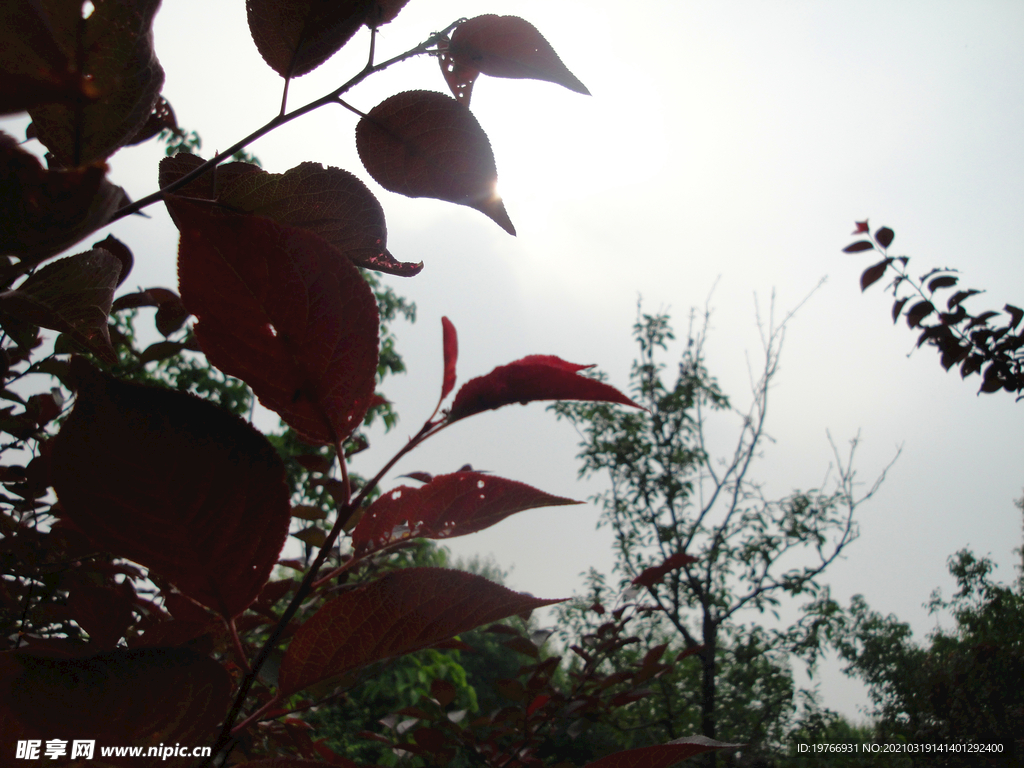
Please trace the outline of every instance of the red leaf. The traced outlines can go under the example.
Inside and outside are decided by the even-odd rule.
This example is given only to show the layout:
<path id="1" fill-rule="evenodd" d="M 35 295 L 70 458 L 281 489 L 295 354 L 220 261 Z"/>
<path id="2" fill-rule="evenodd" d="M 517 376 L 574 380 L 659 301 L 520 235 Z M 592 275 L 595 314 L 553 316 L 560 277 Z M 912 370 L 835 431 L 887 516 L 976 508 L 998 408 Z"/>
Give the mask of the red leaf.
<path id="1" fill-rule="evenodd" d="M 855 230 L 852 234 L 859 234 L 868 233 L 869 229 L 868 220 L 860 222 L 855 222 L 856 226 Z"/>
<path id="2" fill-rule="evenodd" d="M 286 79 L 306 74 L 324 63 L 347 43 L 364 22 L 370 4 L 365 0 L 334 0 L 328 3 L 317 0 L 246 0 L 248 23 L 253 40 L 262 57 L 273 70 Z"/>
<path id="3" fill-rule="evenodd" d="M 352 545 L 359 556 L 394 542 L 410 538 L 447 538 L 465 535 L 487 528 L 518 512 L 539 507 L 577 504 L 581 502 L 548 494 L 518 482 L 471 471 L 462 471 L 434 477 L 421 487 L 402 486 L 382 495 L 368 509 L 352 533 Z"/>
<path id="4" fill-rule="evenodd" d="M 53 262 L 36 271 L 16 289 L 0 293 L 0 310 L 28 322 L 65 333 L 109 363 L 114 363 L 117 359 L 109 337 L 108 318 L 122 262 L 106 250 L 95 249 Z"/>
<path id="5" fill-rule="evenodd" d="M 299 628 L 282 661 L 279 674 L 279 695 L 289 695 L 324 679 L 383 659 L 410 653 L 479 626 L 561 601 L 540 599 L 517 593 L 470 573 L 434 568 L 407 568 L 389 573 L 380 579 L 340 595 L 327 603 Z"/>
<path id="6" fill-rule="evenodd" d="M 544 694 L 540 694 L 533 699 L 527 708 L 526 713 L 526 717 L 528 718 L 533 715 L 536 711 L 544 706 L 551 698 L 551 696 Z"/>
<path id="7" fill-rule="evenodd" d="M 104 550 L 140 563 L 168 580 L 193 599 L 229 617 L 237 615 L 253 601 L 268 578 L 287 535 L 290 508 L 283 464 L 266 438 L 241 419 L 204 400 L 172 390 L 121 382 L 97 371 L 81 358 L 72 358 L 71 374 L 78 387 L 75 408 L 52 443 L 51 472 L 62 513 Z"/>
<path id="8" fill-rule="evenodd" d="M 0 253 L 18 256 L 26 263 L 34 263 L 61 252 L 104 224 L 124 200 L 124 191 L 105 180 L 106 166 L 96 165 L 78 170 L 45 170 L 34 156 L 21 149 L 13 138 L 0 131 L 0 221 L 4 222 L 0 234 Z"/>
<path id="9" fill-rule="evenodd" d="M 212 364 L 247 383 L 265 406 L 275 411 L 310 444 L 335 444 L 349 435 L 361 422 L 373 398 L 378 346 L 378 319 L 376 301 L 368 285 L 351 262 L 314 233 L 280 225 L 263 217 L 233 214 L 175 199 L 167 201 L 181 232 L 179 275 L 183 302 L 198 319 L 193 331 Z"/>
<path id="10" fill-rule="evenodd" d="M 436 700 L 440 706 L 445 707 L 453 702 L 457 695 L 457 687 L 449 681 L 438 679 L 432 681 L 430 689 L 432 698 Z"/>
<path id="11" fill-rule="evenodd" d="M 60 659 L 40 658 L 20 650 L 0 654 L 0 743 L 6 756 L 13 756 L 17 740 L 59 738 L 67 741 L 69 754 L 72 740 L 94 740 L 99 744 L 149 747 L 161 744 L 211 744 L 217 726 L 227 710 L 232 682 L 222 665 L 187 648 L 152 648 L 148 649 L 119 649 L 83 658 Z M 191 758 L 184 760 L 169 760 L 159 765 L 189 766 Z"/>
<path id="12" fill-rule="evenodd" d="M 449 47 L 450 55 L 456 64 L 475 69 L 484 74 L 502 78 L 527 78 L 553 82 L 581 94 L 590 95 L 589 91 L 564 65 L 552 47 L 533 25 L 519 17 L 488 14 L 471 19 L 458 26 L 454 32 Z"/>
<path id="13" fill-rule="evenodd" d="M 862 241 L 858 241 L 850 245 L 843 249 L 843 252 L 850 253 L 854 253 L 872 249 L 874 249 L 874 245 L 869 241 L 864 240 Z"/>
<path id="14" fill-rule="evenodd" d="M 678 739 L 663 745 L 638 748 L 615 753 L 587 765 L 586 768 L 668 768 L 678 762 L 707 751 L 739 747 L 742 744 L 730 744 L 717 741 L 698 735 Z"/>
<path id="15" fill-rule="evenodd" d="M 572 364 L 555 356 L 533 355 L 494 369 L 490 374 L 469 380 L 456 394 L 448 418 L 450 423 L 471 415 L 517 402 L 522 404 L 540 400 L 576 400 L 613 402 L 640 408 L 640 406 L 612 387 L 602 382 L 577 375 L 581 371 L 594 366 Z"/>
<path id="16" fill-rule="evenodd" d="M 884 248 L 888 248 L 894 238 L 894 231 L 886 227 L 882 227 L 875 232 L 875 240 Z"/>
<path id="17" fill-rule="evenodd" d="M 477 69 L 455 61 L 448 49 L 449 40 L 441 40 L 438 45 L 440 53 L 438 59 L 442 73 L 451 92 L 458 102 L 468 107 L 470 102 L 473 85 L 480 73 Z"/>
<path id="18" fill-rule="evenodd" d="M 458 341 L 455 327 L 447 317 L 442 317 L 443 337 L 443 348 L 444 370 L 441 401 L 445 399 L 454 387 L 456 380 L 456 368 L 458 356 Z"/>
<path id="19" fill-rule="evenodd" d="M 862 273 L 861 280 L 861 286 L 862 292 L 868 287 L 879 280 L 884 274 L 886 269 L 891 262 L 893 258 L 887 258 L 882 261 L 870 267 Z"/>
<path id="20" fill-rule="evenodd" d="M 122 0 L 118 2 L 97 3 L 88 18 L 82 18 L 81 7 L 73 3 L 47 3 L 47 18 L 58 44 L 76 60 L 76 69 L 84 74 L 98 98 L 84 105 L 60 104 L 44 104 L 29 109 L 37 136 L 62 166 L 71 168 L 102 161 L 130 141 L 147 122 L 157 101 L 165 76 L 153 49 L 152 22 L 159 6 L 159 0 Z"/>
<path id="21" fill-rule="evenodd" d="M 692 563 L 697 562 L 698 559 L 682 552 L 680 552 L 671 556 L 660 565 L 647 568 L 639 575 L 630 582 L 635 585 L 649 588 L 662 581 L 665 576 L 670 572 Z"/>
<path id="22" fill-rule="evenodd" d="M 958 277 L 946 275 L 934 278 L 928 284 L 928 289 L 931 293 L 940 288 L 946 288 L 954 286 L 958 281 Z"/>
<path id="23" fill-rule="evenodd" d="M 377 106 L 357 124 L 356 141 L 360 157 L 368 172 L 384 189 L 411 197 L 430 197 L 472 207 L 482 212 L 511 234 L 516 232 L 496 191 L 497 173 L 493 154 L 487 137 L 474 116 L 454 99 L 443 94 L 429 91 L 409 91 L 392 96 Z"/>
<path id="24" fill-rule="evenodd" d="M 117 283 L 118 287 L 124 283 L 132 269 L 134 264 L 134 258 L 132 253 L 126 245 L 112 235 L 108 235 L 104 240 L 92 244 L 94 249 L 102 249 L 110 253 L 118 259 L 121 265 L 120 272 Z"/>
<path id="25" fill-rule="evenodd" d="M 407 4 L 408 0 L 373 0 L 366 15 L 366 23 L 368 27 L 378 27 L 394 20 L 403 7 Z"/>

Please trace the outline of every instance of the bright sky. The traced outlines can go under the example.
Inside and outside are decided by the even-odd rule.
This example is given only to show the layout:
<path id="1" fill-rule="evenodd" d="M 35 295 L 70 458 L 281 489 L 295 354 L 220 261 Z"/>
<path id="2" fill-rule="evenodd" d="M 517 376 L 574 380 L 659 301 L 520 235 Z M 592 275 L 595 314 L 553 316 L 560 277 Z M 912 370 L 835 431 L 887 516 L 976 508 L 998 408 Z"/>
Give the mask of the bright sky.
<path id="1" fill-rule="evenodd" d="M 841 443 L 860 433 L 859 476 L 868 484 L 903 444 L 905 449 L 878 496 L 860 510 L 861 537 L 826 576 L 839 600 L 861 592 L 873 608 L 911 622 L 920 639 L 936 624 L 921 605 L 937 585 L 952 594 L 945 558 L 966 545 L 998 562 L 1000 579 L 1012 579 L 1022 519 L 1012 504 L 1024 487 L 1024 406 L 1004 394 L 975 396 L 980 381 L 942 372 L 932 348 L 910 354 L 917 334 L 890 321 L 891 300 L 878 284 L 862 296 L 857 279 L 872 259 L 841 253 L 857 219 L 895 229 L 894 253 L 909 255 L 915 275 L 940 265 L 960 268 L 964 286 L 988 289 L 974 310 L 1024 303 L 1019 225 L 1024 196 L 1024 4 L 1005 2 L 693 2 L 654 0 L 634 14 L 607 0 L 413 1 L 378 39 L 379 59 L 400 53 L 457 18 L 487 11 L 531 20 L 594 95 L 588 98 L 547 83 L 481 78 L 473 93 L 473 109 L 494 145 L 501 190 L 519 235 L 513 239 L 477 211 L 431 200 L 410 200 L 382 191 L 363 171 L 354 149 L 354 116 L 340 108 L 320 110 L 251 146 L 272 173 L 312 160 L 359 174 L 380 197 L 389 218 L 389 249 L 398 259 L 427 263 L 420 277 L 389 282 L 419 306 L 419 322 L 396 328 L 410 373 L 385 389 L 403 418 L 396 432 L 379 439 L 354 468 L 371 475 L 431 413 L 441 381 L 441 315 L 448 315 L 460 331 L 460 382 L 532 352 L 600 365 L 620 388 L 627 384 L 638 295 L 647 310 L 670 309 L 681 333 L 689 307 L 703 304 L 717 279 L 708 365 L 737 405 L 746 405 L 748 355 L 756 362 L 760 347 L 754 317 L 754 294 L 765 307 L 774 288 L 781 312 L 795 306 L 825 274 L 829 279 L 792 322 L 770 406 L 770 444 L 755 474 L 776 497 L 820 483 L 830 460 L 826 429 Z M 156 21 L 156 50 L 167 72 L 165 91 L 182 125 L 201 132 L 207 157 L 264 123 L 280 106 L 280 80 L 263 62 L 248 36 L 243 3 L 180 1 L 165 4 Z M 466 464 L 582 500 L 603 484 L 576 482 L 576 434 L 537 404 L 482 415 L 451 429 L 394 471 L 451 472 Z M 598 512 L 589 505 L 525 512 L 484 533 L 451 542 L 458 554 L 489 553 L 513 571 L 510 586 L 545 597 L 568 596 L 581 587 L 581 571 L 612 566 L 609 535 L 594 530 Z M 175 285 L 176 233 L 161 208 L 111 228 L 137 255 L 130 286 Z M 365 111 L 393 92 L 421 88 L 446 91 L 436 60 L 423 57 L 372 79 L 351 93 L 351 103 Z M 343 53 L 290 87 L 293 107 L 333 89 L 363 65 L 368 35 L 360 34 Z M 124 150 L 112 160 L 113 177 L 136 199 L 154 190 L 159 147 Z M 823 704 L 857 718 L 864 691 L 832 669 L 823 675 Z M 724 445 L 738 421 L 716 435 Z M 22 135 L 18 121 L 4 121 L 11 133 Z"/>

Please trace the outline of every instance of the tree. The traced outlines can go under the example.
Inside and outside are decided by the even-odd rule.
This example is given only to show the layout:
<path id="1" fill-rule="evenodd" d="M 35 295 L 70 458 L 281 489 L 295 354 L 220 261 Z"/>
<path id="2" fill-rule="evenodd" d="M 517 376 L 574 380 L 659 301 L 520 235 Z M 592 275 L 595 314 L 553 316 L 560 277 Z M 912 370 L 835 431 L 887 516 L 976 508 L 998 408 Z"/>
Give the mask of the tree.
<path id="1" fill-rule="evenodd" d="M 457 634 L 555 602 L 513 592 L 480 576 L 431 566 L 396 568 L 394 554 L 421 539 L 471 534 L 525 508 L 574 503 L 514 481 L 464 469 L 379 493 L 378 484 L 388 469 L 423 441 L 466 418 L 513 403 L 576 398 L 636 405 L 611 386 L 577 375 L 584 368 L 550 356 L 527 356 L 456 388 L 457 340 L 453 325 L 443 320 L 444 373 L 438 405 L 409 443 L 365 481 L 349 476 L 347 458 L 363 446 L 357 432 L 372 412 L 388 413 L 376 387 L 382 361 L 379 299 L 361 270 L 413 277 L 423 264 L 398 260 L 387 249 L 383 206 L 355 175 L 309 161 L 278 175 L 247 161 L 227 162 L 260 136 L 329 103 L 357 114 L 356 142 L 365 170 L 385 188 L 412 197 L 433 197 L 478 209 L 510 234 L 515 230 L 495 189 L 496 166 L 484 131 L 468 109 L 472 84 L 482 75 L 544 79 L 587 93 L 538 31 L 523 19 L 488 15 L 457 21 L 410 50 L 377 62 L 377 29 L 398 17 L 406 0 L 248 1 L 248 26 L 260 55 L 284 79 L 280 112 L 211 160 L 181 151 L 159 163 L 159 190 L 132 203 L 107 176 L 109 156 L 178 126 L 161 90 L 163 75 L 150 32 L 158 0 L 82 3 L 41 1 L 0 6 L 0 115 L 29 111 L 31 136 L 46 148 L 47 168 L 9 136 L 0 135 L 0 318 L 5 399 L 15 404 L 0 411 L 4 442 L 0 597 L 11 647 L 0 655 L 0 730 L 5 760 L 49 758 L 59 765 L 83 757 L 103 766 L 144 755 L 142 764 L 183 765 L 235 761 L 298 768 L 313 761 L 351 764 L 311 733 L 304 715 L 369 666 L 448 643 Z M 134 264 L 131 249 L 112 234 L 83 252 L 50 261 L 97 230 L 163 201 L 179 231 L 179 292 L 153 288 L 114 298 Z M 454 98 L 432 90 L 398 93 L 365 112 L 345 101 L 353 86 L 410 58 L 434 55 Z M 288 84 L 328 60 L 364 26 L 370 31 L 368 63 L 341 86 L 300 108 L 288 109 Z M 660 766 L 725 745 L 698 738 L 601 761 L 596 766 Z M 141 306 L 155 307 L 155 325 L 164 340 L 131 353 L 131 331 L 109 315 Z M 271 441 L 241 417 L 250 391 L 299 438 Z M 140 368 L 200 354 L 220 372 L 179 362 L 173 378 L 186 392 L 138 382 Z M 309 558 L 278 561 L 294 517 L 315 523 L 302 533 Z M 294 505 L 285 460 L 303 467 L 303 503 Z M 39 327 L 60 332 L 49 350 Z"/>
<path id="2" fill-rule="evenodd" d="M 906 272 L 910 257 L 887 255 L 894 236 L 893 230 L 882 226 L 872 236 L 866 221 L 856 223 L 854 234 L 867 235 L 868 239 L 858 240 L 842 250 L 848 254 L 879 250 L 884 258 L 863 272 L 861 278 L 862 292 L 889 273 L 893 275 L 888 287 L 893 295 L 892 319 L 895 324 L 902 314 L 910 329 L 921 328 L 917 348 L 926 342 L 939 350 L 941 366 L 946 370 L 959 365 L 962 378 L 983 371 L 979 392 L 992 393 L 1002 390 L 1018 394 L 1017 401 L 1024 397 L 1024 327 L 1017 331 L 1024 314 L 1021 308 L 1006 303 L 1002 311 L 988 310 L 975 315 L 967 311 L 963 302 L 984 291 L 975 289 L 957 290 L 946 300 L 946 312 L 936 307 L 936 292 L 957 287 L 960 279 L 955 268 L 934 268 L 916 280 Z M 1002 326 L 989 325 L 990 321 L 1005 312 L 1009 316 Z"/>
<path id="3" fill-rule="evenodd" d="M 981 746 L 980 751 L 908 756 L 912 765 L 1011 765 L 1024 747 L 1024 699 L 1019 682 L 1024 674 L 1024 650 L 1020 647 L 1024 629 L 1024 567 L 1010 586 L 992 581 L 993 562 L 965 549 L 948 558 L 949 571 L 957 580 L 958 590 L 947 602 L 936 589 L 927 604 L 932 612 L 949 611 L 955 624 L 950 630 L 937 629 L 923 646 L 914 640 L 910 626 L 896 617 L 871 610 L 862 596 L 856 595 L 845 610 L 825 591 L 808 609 L 799 629 L 806 658 L 815 662 L 825 648 L 834 648 L 848 665 L 844 671 L 863 680 L 868 686 L 876 720 L 873 737 L 877 742 L 899 740 L 926 743 L 969 743 Z M 1024 511 L 1024 497 L 1016 503 Z"/>
<path id="4" fill-rule="evenodd" d="M 792 313 L 780 324 L 761 324 L 764 360 L 748 411 L 740 413 L 739 437 L 731 454 L 719 462 L 709 454 L 706 426 L 711 413 L 732 411 L 729 400 L 706 369 L 704 353 L 709 312 L 705 311 L 703 326 L 696 327 L 694 314 L 674 385 L 665 385 L 659 355 L 674 337 L 666 314 L 640 314 L 633 331 L 640 350 L 631 372 L 631 392 L 644 411 L 619 412 L 598 404 L 558 403 L 552 409 L 582 430 L 581 476 L 607 473 L 611 488 L 594 498 L 603 508 L 601 523 L 613 529 L 620 582 L 648 595 L 665 638 L 673 636 L 700 662 L 699 696 L 700 728 L 704 736 L 749 742 L 753 732 L 735 732 L 736 718 L 726 727 L 723 680 L 758 663 L 775 668 L 771 655 L 783 649 L 780 639 L 738 621 L 743 610 L 774 611 L 782 595 L 817 594 L 819 577 L 858 535 L 853 511 L 877 491 L 885 471 L 863 496 L 855 496 L 853 461 L 856 439 L 845 462 L 833 446 L 836 473 L 833 490 L 812 489 L 777 499 L 768 498 L 750 473 L 764 443 L 769 390 L 778 368 L 785 328 Z M 766 712 L 781 712 L 791 707 L 792 684 L 769 688 L 780 701 L 760 701 Z M 810 562 L 800 567 L 797 554 L 808 553 Z M 748 711 L 747 727 L 759 719 Z M 760 697 L 750 696 L 748 706 Z"/>

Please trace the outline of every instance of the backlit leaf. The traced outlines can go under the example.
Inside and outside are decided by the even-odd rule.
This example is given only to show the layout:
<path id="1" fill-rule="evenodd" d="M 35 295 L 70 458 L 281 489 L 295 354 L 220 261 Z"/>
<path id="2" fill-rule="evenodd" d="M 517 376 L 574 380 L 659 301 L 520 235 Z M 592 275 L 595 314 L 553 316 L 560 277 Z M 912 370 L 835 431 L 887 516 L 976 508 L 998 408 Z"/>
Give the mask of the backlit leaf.
<path id="1" fill-rule="evenodd" d="M 577 504 L 581 502 L 548 494 L 521 483 L 477 472 L 460 472 L 437 476 L 421 487 L 402 486 L 384 494 L 372 503 L 352 533 L 352 542 L 357 554 L 361 555 L 405 538 L 448 538 L 465 535 L 490 527 L 516 512 L 540 507 Z"/>
<path id="2" fill-rule="evenodd" d="M 384 659 L 401 655 L 430 646 L 476 627 L 562 601 L 540 599 L 517 593 L 470 573 L 436 568 L 405 568 L 390 573 L 377 580 L 343 593 L 328 602 L 299 628 L 287 650 L 279 671 L 279 694 L 288 695 L 329 677 Z"/>
<path id="3" fill-rule="evenodd" d="M 708 751 L 739 747 L 742 744 L 730 744 L 716 741 L 703 736 L 697 735 L 674 740 L 666 744 L 627 750 L 618 752 L 588 764 L 585 768 L 668 768 L 678 762 Z"/>
<path id="4" fill-rule="evenodd" d="M 458 355 L 458 342 L 456 329 L 447 317 L 442 317 L 443 339 L 443 349 L 444 369 L 442 390 L 440 399 L 443 401 L 453 389 L 456 381 L 456 370 Z"/>
<path id="5" fill-rule="evenodd" d="M 473 86 L 480 73 L 477 69 L 457 62 L 448 49 L 449 41 L 445 40 L 438 43 L 440 52 L 438 59 L 441 70 L 450 91 L 458 102 L 468 107 L 470 102 Z"/>
<path id="6" fill-rule="evenodd" d="M 850 245 L 843 249 L 843 252 L 850 253 L 854 253 L 874 249 L 874 244 L 866 240 L 858 241 Z"/>
<path id="7" fill-rule="evenodd" d="M 232 681 L 221 664 L 187 648 L 148 648 L 140 649 L 119 649 L 82 658 L 39 658 L 21 650 L 0 654 L 0 747 L 9 762 L 20 739 L 67 739 L 69 755 L 71 740 L 93 740 L 100 744 L 149 747 L 175 743 L 204 745 L 212 743 L 216 727 L 227 711 Z M 166 760 L 157 764 L 184 768 L 193 763 L 192 757 Z M 111 765 L 117 762 L 101 762 L 98 745 L 92 765 Z"/>
<path id="8" fill-rule="evenodd" d="M 588 90 L 564 65 L 552 47 L 533 25 L 519 17 L 488 14 L 469 19 L 458 26 L 452 34 L 449 52 L 456 65 L 474 69 L 486 75 L 502 78 L 527 78 L 553 82 L 581 94 L 590 95 Z"/>
<path id="9" fill-rule="evenodd" d="M 667 574 L 684 566 L 697 562 L 698 558 L 679 552 L 669 557 L 660 565 L 646 568 L 640 575 L 633 579 L 631 584 L 649 588 L 661 582 Z"/>
<path id="10" fill-rule="evenodd" d="M 895 301 L 892 310 L 892 316 L 894 324 L 896 323 L 904 306 L 909 300 L 910 297 L 905 297 Z"/>
<path id="11" fill-rule="evenodd" d="M 108 329 L 108 319 L 114 292 L 121 269 L 121 261 L 107 251 L 98 248 L 50 263 L 38 270 L 15 289 L 0 293 L 0 310 L 33 324 L 66 333 L 109 363 L 116 363 L 116 355 L 111 344 Z"/>
<path id="12" fill-rule="evenodd" d="M 83 21 L 80 5 L 56 0 L 44 0 L 43 7 L 57 43 L 70 60 L 77 62 L 97 94 L 96 100 L 83 106 L 60 104 L 39 105 L 29 110 L 37 136 L 63 167 L 76 167 L 104 160 L 135 136 L 151 116 L 164 80 L 164 73 L 154 53 L 151 26 L 160 0 L 128 0 L 95 3 L 93 12 Z"/>
<path id="13" fill-rule="evenodd" d="M 486 135 L 474 116 L 463 106 L 447 95 L 429 91 L 409 91 L 392 96 L 378 105 L 356 125 L 356 142 L 360 157 L 369 174 L 385 189 L 411 197 L 430 197 L 472 207 L 482 212 L 512 235 L 515 231 L 502 202 L 496 193 L 497 173 L 493 154 Z"/>
<path id="14" fill-rule="evenodd" d="M 894 238 L 894 231 L 887 227 L 882 227 L 875 232 L 875 240 L 884 248 L 888 248 Z"/>
<path id="15" fill-rule="evenodd" d="M 251 35 L 260 54 L 272 69 L 286 79 L 303 75 L 320 66 L 345 45 L 363 23 L 372 4 L 370 0 L 266 0 L 246 0 L 247 17 Z"/>
<path id="16" fill-rule="evenodd" d="M 880 279 L 884 274 L 886 269 L 893 259 L 887 258 L 864 271 L 862 274 L 860 283 L 862 291 Z"/>
<path id="17" fill-rule="evenodd" d="M 236 616 L 253 601 L 268 578 L 287 535 L 291 511 L 282 461 L 267 440 L 248 423 L 211 403 L 177 391 L 121 382 L 95 370 L 81 358 L 73 358 L 71 374 L 77 385 L 75 408 L 52 443 L 51 472 L 62 513 L 104 551 L 135 561 L 173 583 L 182 593 L 226 616 Z"/>
<path id="18" fill-rule="evenodd" d="M 855 222 L 855 230 L 852 234 L 861 234 L 869 232 L 869 228 L 868 219 L 860 222 Z"/>
<path id="19" fill-rule="evenodd" d="M 1009 329 L 1015 329 L 1024 317 L 1024 310 L 1013 305 L 1006 304 L 1003 309 L 1011 315 L 1011 321 L 1009 325 Z"/>
<path id="20" fill-rule="evenodd" d="M 928 284 L 928 289 L 931 293 L 941 288 L 946 288 L 954 286 L 958 281 L 958 277 L 946 275 L 934 278 Z"/>
<path id="21" fill-rule="evenodd" d="M 0 132 L 0 255 L 15 255 L 27 263 L 35 263 L 66 249 L 103 225 L 124 200 L 124 191 L 105 180 L 105 166 L 97 165 L 79 170 L 59 171 L 44 170 L 36 158 L 20 148 L 12 137 Z"/>
<path id="22" fill-rule="evenodd" d="M 377 27 L 389 23 L 394 20 L 405 5 L 407 4 L 408 0 L 373 0 L 367 13 L 366 18 L 366 23 L 368 27 Z"/>
<path id="23" fill-rule="evenodd" d="M 177 131 L 178 127 L 174 112 L 169 102 L 161 95 L 154 104 L 150 115 L 140 129 L 129 139 L 124 144 L 128 146 L 142 143 L 152 138 L 164 130 Z"/>
<path id="24" fill-rule="evenodd" d="M 247 383 L 265 406 L 275 411 L 310 444 L 335 444 L 349 435 L 361 422 L 373 397 L 378 351 L 378 317 L 375 297 L 356 267 L 318 235 L 256 216 L 236 214 L 175 199 L 167 201 L 181 232 L 179 279 L 184 305 L 198 318 L 193 331 L 212 364 Z"/>
<path id="25" fill-rule="evenodd" d="M 517 402 L 522 404 L 542 400 L 575 400 L 613 402 L 640 408 L 637 404 L 608 384 L 578 375 L 579 372 L 594 366 L 573 364 L 554 356 L 532 355 L 498 368 L 486 375 L 472 379 L 460 388 L 454 399 L 447 419 L 452 422 L 483 411 L 494 409 Z"/>
<path id="26" fill-rule="evenodd" d="M 117 286 L 123 284 L 132 270 L 134 263 L 134 258 L 130 249 L 122 242 L 112 235 L 108 235 L 106 238 L 93 244 L 93 249 L 100 248 L 110 253 L 121 262 L 121 266 L 120 273 L 117 282 Z"/>

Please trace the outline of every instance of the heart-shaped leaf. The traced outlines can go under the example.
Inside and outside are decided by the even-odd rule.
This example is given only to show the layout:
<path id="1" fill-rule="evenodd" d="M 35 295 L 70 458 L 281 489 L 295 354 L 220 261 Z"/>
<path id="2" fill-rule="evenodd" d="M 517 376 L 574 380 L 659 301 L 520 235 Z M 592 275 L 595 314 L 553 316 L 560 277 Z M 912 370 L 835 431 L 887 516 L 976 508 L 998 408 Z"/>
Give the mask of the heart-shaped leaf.
<path id="1" fill-rule="evenodd" d="M 575 400 L 613 402 L 640 408 L 640 406 L 611 386 L 595 379 L 578 376 L 579 372 L 594 366 L 573 364 L 554 356 L 533 355 L 494 369 L 490 374 L 470 380 L 456 394 L 448 416 L 449 423 L 471 415 L 517 402 L 522 404 L 540 400 Z"/>
<path id="2" fill-rule="evenodd" d="M 29 110 L 37 136 L 63 167 L 76 167 L 104 160 L 135 136 L 151 116 L 164 80 L 164 74 L 153 50 L 151 25 L 161 0 L 122 0 L 118 2 L 96 3 L 91 14 L 83 20 L 81 6 L 74 3 L 48 3 L 48 20 L 57 43 L 71 61 L 75 61 L 98 95 L 96 100 L 83 106 L 60 104 L 44 104 Z"/>
<path id="3" fill-rule="evenodd" d="M 373 398 L 378 350 L 378 317 L 375 297 L 356 267 L 318 235 L 256 216 L 228 213 L 213 206 L 172 199 L 167 203 L 181 232 L 179 275 L 181 295 L 187 309 L 197 317 L 194 333 L 211 362 L 227 374 L 244 380 L 265 406 L 275 411 L 311 444 L 337 444 L 360 424 Z"/>
<path id="4" fill-rule="evenodd" d="M 520 511 L 541 507 L 577 504 L 581 502 L 548 494 L 522 483 L 473 471 L 461 471 L 455 473 L 433 477 L 427 484 L 419 488 L 403 486 L 384 494 L 369 507 L 352 533 L 352 543 L 357 555 L 362 555 L 398 541 L 410 538 L 447 538 L 465 535 L 487 528 Z"/>
<path id="5" fill-rule="evenodd" d="M 472 207 L 482 212 L 512 235 L 515 231 L 502 202 L 496 193 L 497 173 L 493 154 L 486 135 L 474 116 L 463 106 L 447 95 L 430 91 L 409 91 L 392 96 L 377 106 L 356 125 L 356 142 L 360 157 L 369 174 L 385 189 L 411 197 L 430 197 Z"/>
<path id="6" fill-rule="evenodd" d="M 241 419 L 208 402 L 177 391 L 122 382 L 97 371 L 81 358 L 72 358 L 71 375 L 77 390 L 75 407 L 52 444 L 51 473 L 62 513 L 102 549 L 140 563 L 174 584 L 182 593 L 230 618 L 240 613 L 253 601 L 268 578 L 286 538 L 291 517 L 283 463 L 266 438 Z"/>
<path id="7" fill-rule="evenodd" d="M 476 627 L 563 601 L 540 599 L 517 593 L 471 573 L 435 568 L 407 568 L 389 573 L 380 579 L 339 595 L 322 606 L 296 633 L 281 664 L 279 675 L 279 695 L 287 695 L 299 691 L 319 681 L 374 662 L 428 647 Z"/>
<path id="8" fill-rule="evenodd" d="M 581 94 L 590 95 L 589 91 L 564 65 L 550 44 L 533 25 L 519 17 L 488 14 L 469 19 L 458 26 L 453 33 L 448 51 L 455 65 L 466 70 L 474 69 L 489 76 L 515 79 L 528 78 L 556 83 Z"/>

